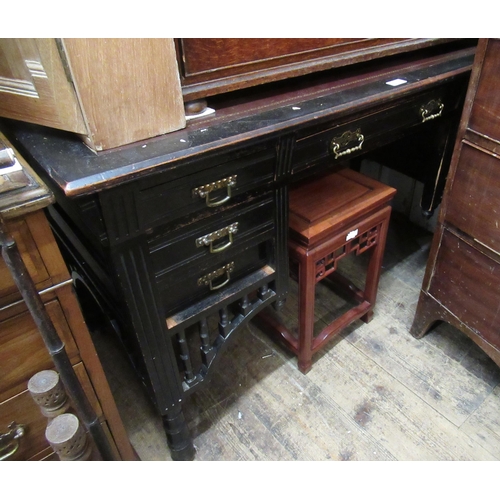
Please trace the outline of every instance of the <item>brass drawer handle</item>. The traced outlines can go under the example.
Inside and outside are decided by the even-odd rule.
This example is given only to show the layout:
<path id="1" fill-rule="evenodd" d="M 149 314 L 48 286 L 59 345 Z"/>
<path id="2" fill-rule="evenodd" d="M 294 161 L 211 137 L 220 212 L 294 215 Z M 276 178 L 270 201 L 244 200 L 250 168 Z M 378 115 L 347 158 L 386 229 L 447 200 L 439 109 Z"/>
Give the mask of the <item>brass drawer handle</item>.
<path id="1" fill-rule="evenodd" d="M 8 426 L 9 432 L 0 435 L 0 461 L 6 460 L 8 458 L 13 455 L 18 451 L 20 444 L 20 439 L 24 436 L 25 432 L 25 425 L 19 425 L 13 422 Z"/>
<path id="2" fill-rule="evenodd" d="M 221 288 L 225 285 L 230 281 L 230 274 L 234 269 L 234 261 L 225 265 L 217 270 L 210 273 L 198 279 L 198 286 L 202 286 L 209 285 L 210 290 L 216 290 Z M 225 274 L 227 279 L 221 283 L 217 285 L 213 285 L 213 280 Z"/>
<path id="3" fill-rule="evenodd" d="M 209 246 L 210 253 L 217 253 L 221 252 L 226 249 L 232 244 L 233 240 L 233 236 L 238 230 L 238 222 L 235 222 L 224 228 L 213 232 L 206 235 L 202 237 L 196 239 L 196 246 L 199 247 L 205 246 Z M 214 242 L 221 238 L 226 237 L 224 236 L 228 236 L 228 240 L 225 244 L 214 247 Z"/>
<path id="4" fill-rule="evenodd" d="M 355 132 L 349 131 L 344 132 L 341 136 L 333 138 L 331 145 L 332 151 L 335 155 L 335 160 L 342 156 L 344 156 L 356 151 L 361 150 L 364 141 L 364 137 L 360 129 L 357 129 Z M 346 148 L 351 142 L 357 142 L 357 145 L 343 150 L 344 151 L 338 151 L 342 148 Z"/>
<path id="5" fill-rule="evenodd" d="M 205 198 L 207 206 L 212 207 L 216 207 L 221 205 L 225 203 L 230 200 L 231 196 L 231 188 L 236 185 L 237 175 L 233 175 L 223 179 L 195 188 L 192 192 L 193 197 L 199 196 L 201 198 Z M 224 188 L 226 189 L 226 196 L 219 200 L 210 199 L 210 193 L 213 191 L 219 190 Z"/>
<path id="6" fill-rule="evenodd" d="M 419 111 L 422 119 L 422 123 L 430 120 L 435 119 L 441 116 L 444 108 L 444 104 L 439 100 L 431 100 L 426 104 L 421 106 Z"/>

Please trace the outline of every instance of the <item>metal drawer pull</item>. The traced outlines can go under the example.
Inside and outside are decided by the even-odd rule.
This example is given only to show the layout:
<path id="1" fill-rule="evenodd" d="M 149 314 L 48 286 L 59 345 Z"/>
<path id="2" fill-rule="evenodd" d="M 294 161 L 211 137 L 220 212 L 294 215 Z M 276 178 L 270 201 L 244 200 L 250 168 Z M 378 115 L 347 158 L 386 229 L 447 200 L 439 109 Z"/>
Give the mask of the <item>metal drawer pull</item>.
<path id="1" fill-rule="evenodd" d="M 221 205 L 225 203 L 230 200 L 231 196 L 231 188 L 236 185 L 237 175 L 234 175 L 193 189 L 192 193 L 193 197 L 199 196 L 201 198 L 205 198 L 207 206 L 212 207 L 216 207 Z M 219 200 L 210 199 L 210 192 L 217 190 L 222 189 L 226 187 L 226 196 Z"/>
<path id="2" fill-rule="evenodd" d="M 210 273 L 198 279 L 198 286 L 210 285 L 210 290 L 216 290 L 221 288 L 229 282 L 230 278 L 230 274 L 234 269 L 234 261 L 225 265 L 217 270 Z M 218 285 L 213 285 L 212 281 L 217 278 L 225 274 L 226 274 L 226 280 Z"/>
<path id="3" fill-rule="evenodd" d="M 349 154 L 356 151 L 361 150 L 364 141 L 364 137 L 360 129 L 357 129 L 355 132 L 349 131 L 344 132 L 341 136 L 333 138 L 331 145 L 332 150 L 335 155 L 335 159 Z M 340 149 L 347 147 L 350 143 L 355 141 L 358 143 L 356 146 L 349 148 L 339 152 Z"/>
<path id="4" fill-rule="evenodd" d="M 13 455 L 18 451 L 20 444 L 20 439 L 24 436 L 25 430 L 25 425 L 19 425 L 13 422 L 8 426 L 10 432 L 0 435 L 0 461 L 6 460 L 8 458 Z"/>
<path id="5" fill-rule="evenodd" d="M 444 104 L 439 100 L 430 100 L 426 105 L 422 105 L 420 109 L 420 114 L 422 119 L 422 123 L 437 118 L 441 116 L 444 108 Z"/>
<path id="6" fill-rule="evenodd" d="M 208 234 L 202 237 L 196 239 L 196 247 L 209 246 L 210 248 L 210 253 L 218 253 L 228 248 L 232 244 L 233 240 L 233 236 L 238 230 L 238 222 L 235 222 L 224 228 Z M 228 240 L 225 244 L 214 247 L 214 242 L 221 238 L 226 237 L 224 236 L 228 236 Z"/>

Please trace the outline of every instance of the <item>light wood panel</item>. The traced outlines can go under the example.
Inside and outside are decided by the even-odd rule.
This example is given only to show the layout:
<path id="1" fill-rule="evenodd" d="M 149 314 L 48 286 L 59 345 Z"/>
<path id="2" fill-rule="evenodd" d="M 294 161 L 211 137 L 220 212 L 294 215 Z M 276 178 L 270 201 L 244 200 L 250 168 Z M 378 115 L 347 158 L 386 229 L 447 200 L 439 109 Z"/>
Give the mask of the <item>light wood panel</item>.
<path id="1" fill-rule="evenodd" d="M 87 142 L 94 150 L 104 150 L 173 131 L 185 127 L 184 107 L 180 87 L 174 44 L 172 39 L 64 39 L 63 43 L 88 128 Z"/>
<path id="2" fill-rule="evenodd" d="M 79 134 L 92 149 L 99 151 L 121 146 L 183 128 L 185 124 L 184 106 L 173 39 L 136 39 L 132 38 L 116 39 L 91 38 L 87 39 L 16 38 L 0 40 L 0 116 L 46 126 Z"/>

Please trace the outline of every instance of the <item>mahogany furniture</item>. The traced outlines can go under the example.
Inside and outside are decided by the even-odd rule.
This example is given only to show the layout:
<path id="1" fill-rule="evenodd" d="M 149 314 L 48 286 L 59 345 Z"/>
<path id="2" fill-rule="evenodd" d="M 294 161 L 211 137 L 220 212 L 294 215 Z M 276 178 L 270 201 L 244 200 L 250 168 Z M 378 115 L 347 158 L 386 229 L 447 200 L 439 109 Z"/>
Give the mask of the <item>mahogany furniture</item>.
<path id="1" fill-rule="evenodd" d="M 162 418 L 173 459 L 192 459 L 194 448 L 182 406 L 187 397 L 208 382 L 228 343 L 244 333 L 247 322 L 271 303 L 279 307 L 286 300 L 289 273 L 288 244 L 288 194 L 290 184 L 318 173 L 343 169 L 346 161 L 413 137 L 427 155 L 420 169 L 428 172 L 427 190 L 438 204 L 440 179 L 445 176 L 456 126 L 461 109 L 475 49 L 474 41 L 462 40 L 459 45 L 442 43 L 416 51 L 338 68 L 315 75 L 218 96 L 208 103 L 216 113 L 190 121 L 185 129 L 116 149 L 97 153 L 85 146 L 77 136 L 5 119 L 0 125 L 54 192 L 57 202 L 48 209 L 52 226 L 80 290 L 88 288 L 106 314 L 115 320 L 118 334 Z"/>
<path id="2" fill-rule="evenodd" d="M 500 39 L 484 39 L 479 42 L 468 91 L 439 218 L 411 332 L 417 339 L 426 334 L 437 321 L 446 321 L 468 335 L 500 366 L 500 334 L 498 328 L 497 314 L 500 302 L 500 236 L 498 215 L 500 210 Z"/>
<path id="3" fill-rule="evenodd" d="M 179 38 L 175 40 L 183 98 L 187 102 L 206 98 L 215 95 L 293 77 L 297 77 L 324 70 L 378 59 L 448 43 L 454 39 L 432 38 L 246 38 Z"/>
<path id="4" fill-rule="evenodd" d="M 14 165 L 0 167 L 0 214 L 9 233 L 15 241 L 45 309 L 63 343 L 71 364 L 92 406 L 111 448 L 115 460 L 135 460 L 136 456 L 131 446 L 74 293 L 72 280 L 58 248 L 43 209 L 53 202 L 53 195 L 18 153 Z M 47 420 L 29 393 L 28 382 L 33 375 L 42 370 L 53 369 L 54 365 L 37 326 L 4 260 L 0 259 L 0 433 L 2 437 L 2 455 L 11 460 L 39 460 L 54 459 L 54 454 L 45 437 Z M 0 141 L 7 146 L 0 154 L 5 154 L 11 145 L 1 133 Z"/>
<path id="5" fill-rule="evenodd" d="M 324 347 L 327 342 L 360 317 L 365 322 L 372 320 L 391 210 L 389 203 L 397 191 L 351 169 L 346 169 L 305 182 L 291 188 L 289 195 L 289 254 L 292 265 L 297 266 L 296 274 L 299 286 L 298 297 L 298 332 L 296 337 L 281 324 L 276 324 L 266 312 L 259 314 L 259 320 L 291 350 L 298 356 L 298 368 L 306 374 L 312 366 L 312 356 Z M 356 304 L 333 321 L 314 337 L 315 285 L 326 278 L 331 280 L 340 293 L 353 299 Z M 359 255 L 370 252 L 364 287 L 362 291 L 338 272 L 338 265 L 341 259 L 351 254 Z"/>

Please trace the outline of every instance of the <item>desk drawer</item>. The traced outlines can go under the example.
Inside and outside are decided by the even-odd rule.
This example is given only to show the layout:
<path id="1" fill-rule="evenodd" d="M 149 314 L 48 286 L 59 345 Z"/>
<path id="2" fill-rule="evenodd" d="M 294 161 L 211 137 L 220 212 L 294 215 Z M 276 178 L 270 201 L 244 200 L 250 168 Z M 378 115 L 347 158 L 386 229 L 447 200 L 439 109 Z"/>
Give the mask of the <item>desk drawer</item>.
<path id="1" fill-rule="evenodd" d="M 218 254 L 222 256 L 260 232 L 265 228 L 274 227 L 274 207 L 272 193 L 267 193 L 259 198 L 238 204 L 228 210 L 211 217 L 197 221 L 187 226 L 164 232 L 148 241 L 150 249 L 151 261 L 156 273 L 163 274 L 179 266 L 200 258 L 209 258 L 214 255 Z"/>
<path id="2" fill-rule="evenodd" d="M 199 171 L 178 179 L 162 183 L 162 178 L 157 178 L 154 185 L 142 188 L 138 194 L 138 209 L 140 224 L 144 227 L 149 226 L 153 227 L 160 223 L 165 223 L 187 215 L 206 211 L 211 214 L 217 213 L 220 208 L 229 206 L 241 195 L 250 191 L 260 189 L 272 182 L 274 177 L 276 149 L 268 144 L 253 150 L 247 154 L 225 161 L 219 159 L 219 163 L 202 171 L 203 163 L 198 166 Z"/>
<path id="3" fill-rule="evenodd" d="M 171 314 L 208 296 L 223 290 L 226 285 L 233 283 L 239 279 L 273 261 L 273 243 L 272 239 L 273 233 L 272 228 L 261 231 L 258 235 L 235 247 L 229 252 L 219 255 L 214 255 L 210 258 L 197 259 L 162 275 L 157 276 L 157 283 L 159 287 L 165 314 Z"/>
<path id="4" fill-rule="evenodd" d="M 498 259 L 494 260 L 452 233 L 445 230 L 443 235 L 438 257 L 429 288 L 428 292 L 439 301 L 442 305 L 485 340 L 500 350 L 500 335 L 497 315 L 500 302 L 500 263 Z"/>
<path id="5" fill-rule="evenodd" d="M 315 167 L 320 165 L 327 166 L 335 162 L 340 162 L 362 153 L 366 150 L 371 150 L 388 143 L 401 137 L 405 130 L 432 120 L 439 119 L 454 106 L 455 100 L 451 98 L 450 89 L 446 88 L 440 88 L 408 100 L 404 104 L 398 103 L 365 115 L 359 115 L 350 121 L 339 124 L 339 120 L 329 122 L 319 126 L 308 128 L 296 138 L 292 162 L 292 173 L 297 173 L 305 169 Z"/>

